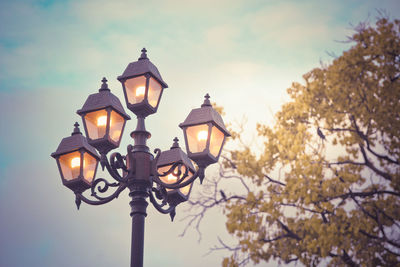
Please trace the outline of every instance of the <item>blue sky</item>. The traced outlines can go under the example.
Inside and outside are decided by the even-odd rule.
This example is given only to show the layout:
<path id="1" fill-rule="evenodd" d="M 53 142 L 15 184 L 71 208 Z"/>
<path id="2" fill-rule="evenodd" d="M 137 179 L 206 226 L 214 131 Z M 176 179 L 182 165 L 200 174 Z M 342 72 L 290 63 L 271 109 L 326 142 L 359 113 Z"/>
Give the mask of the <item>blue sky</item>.
<path id="1" fill-rule="evenodd" d="M 274 114 L 287 99 L 286 90 L 293 81 L 301 81 L 302 75 L 323 62 L 328 62 L 332 59 L 326 52 L 340 53 L 351 45 L 342 41 L 352 34 L 351 26 L 368 19 L 374 23 L 378 9 L 385 9 L 392 18 L 400 18 L 400 1 L 239 1 L 235 0 L 169 1 L 17 1 L 0 1 L 0 248 L 0 266 L 127 266 L 129 262 L 130 235 L 129 198 L 125 195 L 102 208 L 83 205 L 79 213 L 74 206 L 73 194 L 61 184 L 55 162 L 49 155 L 55 150 L 60 140 L 71 133 L 73 123 L 81 119 L 74 113 L 80 108 L 88 95 L 97 91 L 103 76 L 108 78 L 111 89 L 123 102 L 121 84 L 116 80 L 129 62 L 137 60 L 143 47 L 147 48 L 149 58 L 158 68 L 169 87 L 163 95 L 158 113 L 146 119 L 147 129 L 153 133 L 148 146 L 168 149 L 174 136 L 182 137 L 178 124 L 183 121 L 190 110 L 200 105 L 204 96 L 208 91 L 212 100 L 225 107 L 226 114 L 225 121 L 239 120 L 245 115 L 248 119 L 247 135 L 253 135 L 256 122 L 272 123 Z M 149 206 L 145 240 L 145 266 L 218 266 L 226 252 L 213 253 L 204 257 L 210 247 L 217 243 L 217 236 L 227 237 L 223 216 L 217 211 L 207 218 L 202 225 L 204 236 L 202 243 L 197 243 L 197 234 L 193 231 L 183 238 L 178 237 L 185 224 L 179 221 L 186 215 L 185 207 L 179 208 L 176 222 L 170 223 L 168 216 L 159 215 Z M 136 126 L 132 120 L 126 127 L 120 152 L 131 142 L 128 133 Z M 197 183 L 194 190 L 202 190 Z"/>

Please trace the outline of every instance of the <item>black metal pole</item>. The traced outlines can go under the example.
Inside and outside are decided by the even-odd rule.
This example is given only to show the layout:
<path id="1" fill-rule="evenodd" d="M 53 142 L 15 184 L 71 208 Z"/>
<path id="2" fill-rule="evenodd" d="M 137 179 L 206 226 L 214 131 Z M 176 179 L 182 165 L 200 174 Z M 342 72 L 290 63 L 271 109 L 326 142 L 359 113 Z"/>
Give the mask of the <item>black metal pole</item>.
<path id="1" fill-rule="evenodd" d="M 151 164 L 153 157 L 146 144 L 147 139 L 151 136 L 146 130 L 143 116 L 138 116 L 137 128 L 130 134 L 134 140 L 134 145 L 131 151 L 128 152 L 127 159 L 131 168 L 134 168 L 134 172 L 132 173 L 132 177 L 128 177 L 128 186 L 130 190 L 129 195 L 132 199 L 130 203 L 131 208 L 132 226 L 131 260 L 131 267 L 143 267 L 144 243 L 144 237 L 145 217 L 147 216 L 146 209 L 148 205 L 147 199 L 151 185 L 150 177 L 151 175 Z"/>
<path id="2" fill-rule="evenodd" d="M 148 203 L 146 199 L 148 196 L 148 186 L 149 186 L 147 181 L 135 181 L 133 185 L 130 187 L 131 191 L 129 195 L 131 196 L 132 200 L 130 204 L 132 210 L 131 214 L 132 220 L 132 230 L 131 253 L 131 267 L 143 267 L 144 243 L 144 236 L 145 218 L 147 214 L 146 210 Z"/>

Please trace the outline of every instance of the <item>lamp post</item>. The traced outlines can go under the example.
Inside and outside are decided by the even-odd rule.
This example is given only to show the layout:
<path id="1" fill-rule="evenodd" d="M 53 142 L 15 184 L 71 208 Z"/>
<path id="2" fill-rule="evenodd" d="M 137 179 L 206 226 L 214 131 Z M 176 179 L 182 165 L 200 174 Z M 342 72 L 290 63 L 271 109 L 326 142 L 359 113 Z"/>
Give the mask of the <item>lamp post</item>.
<path id="1" fill-rule="evenodd" d="M 174 219 L 176 206 L 188 199 L 194 181 L 198 178 L 203 182 L 205 169 L 208 165 L 217 162 L 226 138 L 230 135 L 223 122 L 222 118 L 211 106 L 208 93 L 200 108 L 192 110 L 184 122 L 179 125 L 183 130 L 188 155 L 181 149 L 176 137 L 170 150 L 164 151 L 154 149 L 155 157 L 150 151 L 146 144 L 147 140 L 152 135 L 145 129 L 145 117 L 156 112 L 164 89 L 168 87 L 161 77 L 156 67 L 148 58 L 144 48 L 140 57 L 137 61 L 129 64 L 122 75 L 117 78 L 122 84 L 127 107 L 137 116 L 137 128 L 130 134 L 134 141 L 134 145 L 128 145 L 126 155 L 115 152 L 108 158 L 107 153 L 119 146 L 126 121 L 131 118 L 125 111 L 118 98 L 112 94 L 107 84 L 107 80 L 103 78 L 101 87 L 98 92 L 89 96 L 81 109 L 76 112 L 82 117 L 84 129 L 87 137 L 83 136 L 79 128 L 79 124 L 75 123 L 72 135 L 63 139 L 55 152 L 50 155 L 56 159 L 63 184 L 75 193 L 75 200 L 78 210 L 82 201 L 91 205 L 101 205 L 109 202 L 118 197 L 121 192 L 128 188 L 130 198 L 132 225 L 131 267 L 143 267 L 144 228 L 148 198 L 154 207 L 161 213 L 168 214 Z M 105 167 L 114 182 L 102 178 L 95 178 L 99 161 L 104 171 Z M 85 197 L 84 192 L 90 188 L 90 197 Z M 105 196 L 99 194 L 105 194 L 113 187 L 114 191 Z M 192 160 L 198 165 L 193 167 Z"/>

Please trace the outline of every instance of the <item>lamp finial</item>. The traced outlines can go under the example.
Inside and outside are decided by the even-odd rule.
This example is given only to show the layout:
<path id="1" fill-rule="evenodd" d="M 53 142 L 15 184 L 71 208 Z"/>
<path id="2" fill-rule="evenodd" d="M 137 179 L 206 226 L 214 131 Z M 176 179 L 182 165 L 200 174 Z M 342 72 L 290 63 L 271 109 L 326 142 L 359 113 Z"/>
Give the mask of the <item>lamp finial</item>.
<path id="1" fill-rule="evenodd" d="M 146 52 L 147 53 L 146 47 L 145 49 L 144 47 L 141 51 L 142 53 L 139 59 L 137 60 L 143 60 L 148 59 L 147 56 Z"/>
<path id="2" fill-rule="evenodd" d="M 101 79 L 102 84 L 100 90 L 99 88 L 99 92 L 104 91 L 110 91 L 110 89 L 108 87 L 107 80 L 104 76 L 102 80 Z"/>
<path id="3" fill-rule="evenodd" d="M 81 134 L 82 134 L 80 131 L 78 122 L 75 122 L 74 127 L 73 133 L 70 135 Z"/>
<path id="4" fill-rule="evenodd" d="M 180 148 L 179 145 L 178 141 L 180 140 L 176 137 L 173 139 L 174 142 L 170 149 L 179 148 Z"/>
<path id="5" fill-rule="evenodd" d="M 212 106 L 210 101 L 209 99 L 210 97 L 208 93 L 204 96 L 205 100 L 204 98 L 204 102 L 201 106 L 201 107 Z"/>

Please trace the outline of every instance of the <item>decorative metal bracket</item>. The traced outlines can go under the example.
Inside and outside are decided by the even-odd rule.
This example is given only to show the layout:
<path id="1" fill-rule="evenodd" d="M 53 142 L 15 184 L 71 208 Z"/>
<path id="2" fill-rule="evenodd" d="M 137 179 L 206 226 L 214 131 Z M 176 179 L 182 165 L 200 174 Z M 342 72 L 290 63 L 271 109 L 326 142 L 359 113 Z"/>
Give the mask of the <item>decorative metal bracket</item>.
<path id="1" fill-rule="evenodd" d="M 91 205 L 101 205 L 107 203 L 116 198 L 118 198 L 119 194 L 127 187 L 127 178 L 131 174 L 131 170 L 134 170 L 133 166 L 129 172 L 126 165 L 124 162 L 125 158 L 119 153 L 116 152 L 110 155 L 110 163 L 105 153 L 101 154 L 100 162 L 103 169 L 103 171 L 105 167 L 110 175 L 116 182 L 110 182 L 104 178 L 96 178 L 92 183 L 91 188 L 91 196 L 97 200 L 92 200 L 86 197 L 80 192 L 75 192 L 76 198 L 75 203 L 76 203 L 78 210 L 82 201 Z M 118 187 L 111 195 L 104 197 L 100 196 L 99 193 L 103 194 L 108 191 L 110 187 Z M 119 175 L 118 169 L 121 169 L 127 174 L 123 176 Z M 128 153 L 130 150 L 132 146 L 128 146 Z"/>
<path id="2" fill-rule="evenodd" d="M 176 206 L 174 205 L 169 205 L 169 207 L 165 209 L 163 207 L 167 204 L 166 199 L 166 192 L 161 196 L 157 194 L 159 193 L 156 193 L 161 191 L 156 191 L 159 189 L 153 188 L 150 190 L 149 195 L 150 201 L 156 209 L 158 211 L 161 213 L 166 214 L 170 214 L 171 220 L 172 222 L 176 214 L 175 210 Z M 160 205 L 157 201 L 156 198 L 160 199 L 157 195 L 161 197 L 162 201 L 163 200 L 161 204 Z M 156 199 L 155 197 L 153 193 L 155 190 Z"/>
<path id="3" fill-rule="evenodd" d="M 186 167 L 182 177 L 181 178 L 182 172 L 182 167 L 185 165 L 181 162 L 175 162 L 167 171 L 160 174 L 157 169 L 158 161 L 161 154 L 161 150 L 157 148 L 153 152 L 157 154 L 152 163 L 152 167 L 153 181 L 165 188 L 172 189 L 178 189 L 186 186 L 190 184 L 199 177 L 201 184 L 205 176 L 205 167 L 199 166 L 197 170 L 190 179 L 184 181 L 188 174 L 188 170 Z M 172 173 L 175 176 L 180 178 L 176 182 L 168 184 L 162 181 L 159 177 L 163 177 L 168 175 Z"/>

